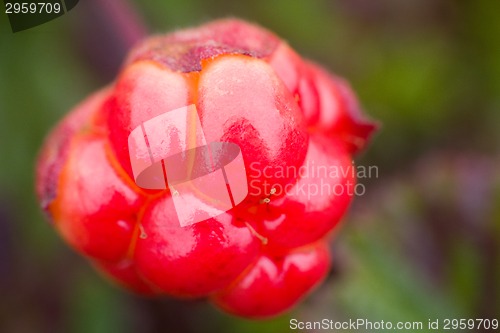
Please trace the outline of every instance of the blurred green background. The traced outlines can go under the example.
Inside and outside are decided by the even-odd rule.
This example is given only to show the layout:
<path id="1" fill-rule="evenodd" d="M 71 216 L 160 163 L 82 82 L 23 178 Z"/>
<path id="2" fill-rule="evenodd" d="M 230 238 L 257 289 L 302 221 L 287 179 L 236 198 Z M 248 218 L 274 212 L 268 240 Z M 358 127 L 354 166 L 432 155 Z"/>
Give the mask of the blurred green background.
<path id="1" fill-rule="evenodd" d="M 377 321 L 423 321 L 447 318 L 500 318 L 500 0 L 459 1 L 443 0 L 341 0 L 205 1 L 200 0 L 127 2 L 108 0 L 83 0 L 76 8 L 62 17 L 36 28 L 12 34 L 5 13 L 0 16 L 0 332 L 289 332 L 289 318 L 312 322 L 326 318 L 340 321 L 361 318 Z M 284 38 L 301 54 L 319 62 L 351 82 L 368 114 L 382 122 L 383 128 L 367 152 L 357 160 L 359 164 L 379 166 L 378 179 L 363 180 L 368 192 L 356 200 L 333 242 L 334 268 L 325 284 L 290 313 L 273 320 L 256 322 L 234 318 L 219 312 L 204 302 L 180 302 L 172 299 L 148 300 L 131 295 L 111 285 L 63 243 L 41 214 L 34 196 L 34 160 L 44 137 L 50 129 L 70 108 L 113 78 L 127 49 L 141 35 L 140 22 L 151 32 L 164 32 L 228 16 L 237 16 L 263 25 Z"/>

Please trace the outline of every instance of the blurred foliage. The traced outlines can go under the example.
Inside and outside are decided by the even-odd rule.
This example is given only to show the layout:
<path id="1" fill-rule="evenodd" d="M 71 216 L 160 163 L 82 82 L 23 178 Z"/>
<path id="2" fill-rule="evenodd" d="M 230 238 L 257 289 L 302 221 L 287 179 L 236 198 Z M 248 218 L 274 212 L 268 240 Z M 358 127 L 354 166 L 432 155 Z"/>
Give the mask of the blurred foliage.
<path id="1" fill-rule="evenodd" d="M 67 15 L 36 28 L 12 35 L 5 15 L 0 15 L 0 303 L 0 332 L 288 332 L 288 318 L 313 321 L 327 318 L 338 320 L 365 318 L 372 320 L 421 321 L 438 318 L 472 318 L 499 317 L 500 307 L 500 1 L 407 0 L 343 0 L 203 1 L 199 0 L 142 2 L 130 3 L 152 32 L 162 32 L 228 16 L 241 17 L 268 27 L 287 40 L 300 53 L 323 64 L 350 81 L 368 113 L 383 123 L 383 128 L 368 151 L 358 163 L 379 166 L 379 178 L 366 181 L 367 195 L 357 198 L 349 216 L 334 238 L 334 270 L 325 284 L 293 312 L 273 320 L 258 322 L 238 319 L 219 312 L 203 302 L 185 302 L 141 299 L 117 289 L 96 274 L 86 262 L 67 248 L 44 220 L 33 194 L 33 171 L 36 154 L 46 133 L 67 111 L 91 92 L 110 81 L 123 58 L 130 40 L 123 39 L 99 9 L 98 0 L 82 2 Z"/>

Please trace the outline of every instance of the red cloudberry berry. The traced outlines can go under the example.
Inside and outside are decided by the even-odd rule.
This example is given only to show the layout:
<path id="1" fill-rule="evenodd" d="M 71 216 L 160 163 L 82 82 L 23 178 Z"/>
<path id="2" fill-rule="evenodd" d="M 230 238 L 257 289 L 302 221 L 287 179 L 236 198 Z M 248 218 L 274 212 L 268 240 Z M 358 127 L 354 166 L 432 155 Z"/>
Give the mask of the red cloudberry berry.
<path id="1" fill-rule="evenodd" d="M 132 50 L 115 82 L 91 96 L 67 115 L 46 140 L 39 158 L 37 172 L 37 192 L 42 206 L 63 238 L 74 248 L 94 263 L 95 267 L 125 287 L 136 292 L 153 295 L 163 294 L 189 298 L 206 297 L 228 312 L 247 317 L 264 317 L 278 314 L 292 307 L 324 278 L 330 265 L 326 236 L 344 214 L 353 195 L 345 189 L 355 184 L 355 175 L 350 171 L 352 155 L 363 148 L 376 126 L 363 118 L 355 97 L 346 83 L 296 54 L 285 42 L 262 28 L 237 20 L 221 20 L 196 28 L 150 38 Z M 162 189 L 141 188 L 135 180 L 130 145 L 130 134 L 151 119 L 190 105 L 195 106 L 202 128 L 191 128 L 196 122 L 188 122 L 186 131 L 203 131 L 203 142 L 232 142 L 241 150 L 249 194 L 233 208 L 196 223 L 180 226 L 175 204 L 176 194 L 173 186 Z M 161 154 L 156 146 L 149 147 L 151 156 Z M 172 131 L 164 134 L 167 141 L 177 138 Z M 345 170 L 332 175 L 327 169 Z"/>

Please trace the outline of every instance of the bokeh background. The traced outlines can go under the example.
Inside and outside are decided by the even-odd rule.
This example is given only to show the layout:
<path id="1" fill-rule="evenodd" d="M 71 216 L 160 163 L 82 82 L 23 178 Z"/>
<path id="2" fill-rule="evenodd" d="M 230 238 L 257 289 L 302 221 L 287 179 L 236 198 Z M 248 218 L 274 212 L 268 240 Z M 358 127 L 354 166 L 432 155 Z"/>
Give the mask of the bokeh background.
<path id="1" fill-rule="evenodd" d="M 440 318 L 500 318 L 500 0 L 453 1 L 449 0 L 338 0 L 206 1 L 200 0 L 127 2 L 115 0 L 83 0 L 73 11 L 45 25 L 14 34 L 10 31 L 5 13 L 0 15 L 0 332 L 123 332 L 289 332 L 289 318 L 307 320 L 364 318 L 375 321 L 423 321 Z M 257 322 L 235 318 L 217 311 L 203 301 L 182 302 L 171 299 L 147 300 L 127 293 L 110 284 L 62 242 L 41 214 L 34 196 L 34 160 L 45 134 L 69 109 L 91 92 L 112 80 L 128 47 L 147 32 L 162 32 L 232 15 L 262 24 L 287 40 L 298 52 L 321 63 L 350 81 L 368 114 L 384 123 L 369 150 L 357 160 L 358 164 L 379 166 L 379 178 L 363 180 L 368 193 L 357 199 L 333 241 L 334 268 L 324 285 L 290 313 L 269 321 Z"/>

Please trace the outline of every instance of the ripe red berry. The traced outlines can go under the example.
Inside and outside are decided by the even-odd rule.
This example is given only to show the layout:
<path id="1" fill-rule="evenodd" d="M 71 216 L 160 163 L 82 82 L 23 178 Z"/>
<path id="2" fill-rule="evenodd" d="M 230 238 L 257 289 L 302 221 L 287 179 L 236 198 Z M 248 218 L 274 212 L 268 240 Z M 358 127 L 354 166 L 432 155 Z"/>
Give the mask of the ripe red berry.
<path id="1" fill-rule="evenodd" d="M 66 116 L 46 140 L 39 158 L 37 172 L 37 193 L 42 206 L 64 239 L 102 271 L 124 287 L 139 293 L 183 297 L 206 297 L 228 312 L 254 318 L 276 315 L 290 308 L 321 282 L 327 273 L 330 261 L 325 237 L 344 214 L 353 196 L 352 189 L 356 181 L 351 156 L 364 146 L 375 128 L 373 123 L 364 119 L 354 96 L 344 81 L 327 73 L 316 65 L 302 59 L 284 42 L 265 29 L 237 20 L 222 20 L 196 28 L 150 38 L 132 50 L 115 82 L 90 97 Z M 196 179 L 210 176 L 216 172 L 199 162 L 205 151 L 211 151 L 211 163 L 224 172 L 223 192 L 230 191 L 231 207 L 221 210 L 212 197 L 196 186 Z M 165 188 L 144 186 L 136 173 L 138 163 L 148 163 L 149 159 L 156 164 Z M 227 158 L 210 143 L 232 143 L 238 149 L 230 160 L 241 161 L 222 167 L 217 163 Z M 195 220 L 195 214 L 209 213 L 202 221 Z M 169 173 L 178 166 L 184 165 L 187 169 Z M 180 203 L 185 203 L 185 211 L 179 211 Z M 159 174 L 150 173 L 152 182 Z M 157 124 L 170 124 L 167 130 Z"/>

